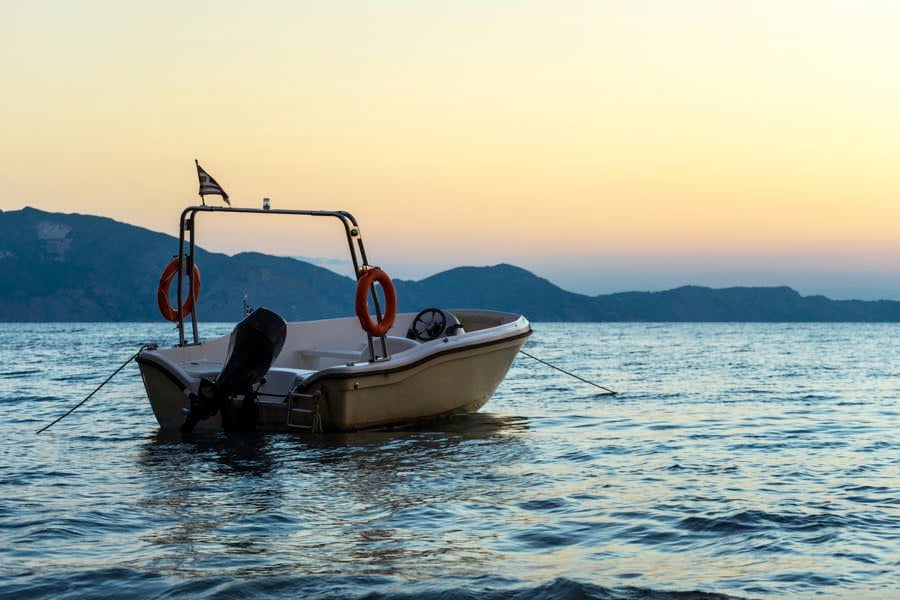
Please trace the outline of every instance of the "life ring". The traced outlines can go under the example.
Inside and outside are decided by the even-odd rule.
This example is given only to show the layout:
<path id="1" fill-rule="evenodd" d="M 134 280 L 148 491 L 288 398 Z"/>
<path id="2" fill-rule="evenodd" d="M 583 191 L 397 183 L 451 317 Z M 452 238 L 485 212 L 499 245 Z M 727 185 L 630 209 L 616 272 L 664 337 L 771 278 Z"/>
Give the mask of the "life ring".
<path id="1" fill-rule="evenodd" d="M 386 335 L 393 324 L 396 316 L 397 306 L 397 299 L 395 289 L 389 275 L 377 266 L 366 271 L 359 279 L 355 299 L 356 313 L 360 322 L 362 329 L 370 335 L 380 337 Z M 380 322 L 376 323 L 369 315 L 368 296 L 376 280 L 383 288 L 386 303 L 385 312 Z"/>
<path id="2" fill-rule="evenodd" d="M 169 299 L 169 290 L 172 280 L 178 272 L 180 265 L 179 257 L 176 256 L 167 264 L 160 278 L 157 293 L 157 301 L 160 312 L 164 319 L 174 322 L 184 318 L 191 313 L 199 296 L 200 290 L 200 275 L 199 270 L 195 264 L 193 268 L 193 296 L 189 291 L 188 296 L 180 308 L 180 310 L 175 310 L 171 305 Z"/>

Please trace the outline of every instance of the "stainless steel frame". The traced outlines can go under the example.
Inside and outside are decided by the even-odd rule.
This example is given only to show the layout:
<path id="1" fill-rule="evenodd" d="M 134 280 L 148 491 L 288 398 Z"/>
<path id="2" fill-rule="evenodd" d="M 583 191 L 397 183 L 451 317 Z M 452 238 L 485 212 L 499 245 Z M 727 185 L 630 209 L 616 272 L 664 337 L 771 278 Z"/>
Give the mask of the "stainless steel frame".
<path id="1" fill-rule="evenodd" d="M 188 206 L 182 213 L 180 219 L 179 248 L 179 268 L 177 276 L 177 306 L 182 307 L 184 286 L 183 281 L 185 273 L 192 273 L 195 263 L 196 216 L 202 212 L 266 214 L 266 215 L 294 215 L 338 218 L 344 227 L 355 275 L 357 281 L 370 267 L 357 220 L 348 212 L 342 211 L 264 209 L 211 206 Z M 193 344 L 201 344 L 198 330 L 197 307 L 195 302 L 191 315 L 191 321 Z M 179 346 L 191 345 L 186 342 L 184 316 L 179 313 L 177 324 L 179 335 Z M 376 290 L 373 285 L 371 292 L 378 321 L 382 320 L 382 313 Z M 376 359 L 372 336 L 367 333 L 370 359 L 373 363 Z M 386 338 L 381 336 L 382 357 L 388 358 Z M 188 277 L 188 297 L 193 297 L 194 291 L 193 277 Z M 188 251 L 185 255 L 185 233 L 188 233 Z"/>

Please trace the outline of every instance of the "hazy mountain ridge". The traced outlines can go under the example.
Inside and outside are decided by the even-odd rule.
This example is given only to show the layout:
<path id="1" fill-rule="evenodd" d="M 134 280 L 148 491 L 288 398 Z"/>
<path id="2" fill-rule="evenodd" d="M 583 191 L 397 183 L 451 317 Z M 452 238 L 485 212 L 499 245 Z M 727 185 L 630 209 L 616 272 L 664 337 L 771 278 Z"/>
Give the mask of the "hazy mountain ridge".
<path id="1" fill-rule="evenodd" d="M 178 249 L 176 237 L 97 216 L 53 213 L 28 208 L 0 213 L 0 321 L 160 321 L 156 304 L 156 288 L 161 270 Z M 415 311 L 426 306 L 479 307 L 519 312 L 536 321 L 743 321 L 766 322 L 815 321 L 900 322 L 900 301 L 835 301 L 822 296 L 802 296 L 789 287 L 736 287 L 721 289 L 687 286 L 660 292 L 624 292 L 593 297 L 569 292 L 517 266 L 501 264 L 489 267 L 457 267 L 418 281 L 395 280 L 401 311 Z M 291 320 L 353 315 L 354 281 L 331 271 L 296 259 L 248 252 L 230 256 L 198 249 L 198 262 L 203 278 L 198 312 L 201 320 L 234 321 L 240 318 L 243 295 L 247 292 L 251 305 L 269 307 Z"/>

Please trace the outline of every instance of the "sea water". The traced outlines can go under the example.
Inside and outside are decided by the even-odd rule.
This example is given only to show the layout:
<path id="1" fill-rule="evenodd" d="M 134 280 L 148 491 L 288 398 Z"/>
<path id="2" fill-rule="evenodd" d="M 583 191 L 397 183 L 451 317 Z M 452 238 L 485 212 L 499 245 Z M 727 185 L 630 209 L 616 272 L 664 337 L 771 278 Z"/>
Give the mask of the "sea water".
<path id="1" fill-rule="evenodd" d="M 535 324 L 528 352 L 621 392 L 613 397 L 520 355 L 492 400 L 478 413 L 407 430 L 320 435 L 290 434 L 180 436 L 159 434 L 135 365 L 130 365 L 90 402 L 42 435 L 35 431 L 74 405 L 145 342 L 174 343 L 172 328 L 157 324 L 5 324 L 0 334 L 0 596 L 71 598 L 101 597 L 568 598 L 768 597 L 805 596 L 893 598 L 900 597 L 900 325 L 839 324 Z M 202 328 L 207 337 L 228 332 L 229 325 Z"/>

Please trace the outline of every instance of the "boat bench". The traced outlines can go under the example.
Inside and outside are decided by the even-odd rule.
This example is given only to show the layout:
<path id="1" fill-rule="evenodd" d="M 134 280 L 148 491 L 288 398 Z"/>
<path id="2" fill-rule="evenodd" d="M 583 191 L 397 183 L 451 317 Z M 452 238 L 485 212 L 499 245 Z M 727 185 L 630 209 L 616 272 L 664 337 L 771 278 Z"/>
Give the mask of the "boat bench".
<path id="1" fill-rule="evenodd" d="M 369 352 L 367 343 L 363 343 L 359 349 L 355 350 L 321 349 L 304 349 L 296 352 L 297 357 L 296 364 L 307 369 L 321 369 L 334 366 L 341 366 L 351 362 L 369 362 Z M 418 346 L 420 342 L 397 336 L 385 336 L 389 354 L 396 354 Z M 382 355 L 380 343 L 376 337 L 374 344 L 377 357 Z"/>
<path id="2" fill-rule="evenodd" d="M 302 380 L 313 374 L 316 370 L 278 367 L 271 367 L 265 376 L 265 382 L 258 390 L 268 402 L 277 396 L 280 403 L 284 398 L 293 389 L 297 382 Z M 200 378 L 205 378 L 211 381 L 217 377 L 223 368 L 223 363 L 207 362 L 191 362 L 180 365 L 191 377 Z"/>
<path id="3" fill-rule="evenodd" d="M 305 369 L 319 370 L 327 367 L 343 365 L 351 361 L 359 361 L 361 352 L 357 351 L 330 349 L 305 349 L 296 351 L 296 364 Z"/>
<path id="4" fill-rule="evenodd" d="M 259 401 L 264 402 L 283 402 L 286 397 L 294 388 L 298 382 L 302 381 L 314 373 L 314 370 L 278 367 L 271 367 L 264 377 L 265 382 L 259 389 L 260 396 Z"/>

